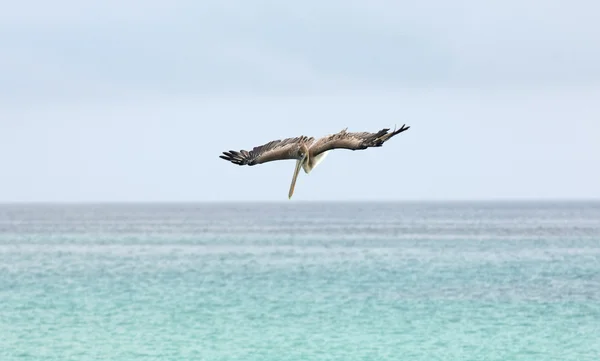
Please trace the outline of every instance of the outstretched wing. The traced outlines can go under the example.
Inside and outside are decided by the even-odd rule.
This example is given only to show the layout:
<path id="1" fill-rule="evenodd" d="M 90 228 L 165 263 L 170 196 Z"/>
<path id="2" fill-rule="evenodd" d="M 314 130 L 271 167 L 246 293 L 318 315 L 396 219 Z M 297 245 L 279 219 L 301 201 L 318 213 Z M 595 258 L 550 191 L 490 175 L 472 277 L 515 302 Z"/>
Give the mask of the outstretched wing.
<path id="1" fill-rule="evenodd" d="M 383 129 L 376 133 L 364 132 L 348 132 L 344 129 L 338 133 L 323 137 L 317 140 L 310 148 L 312 156 L 322 153 L 329 150 L 336 149 L 362 150 L 371 147 L 380 147 L 388 140 L 394 136 L 409 129 L 411 127 L 404 125 L 399 129 L 388 133 L 390 129 L 388 128 Z"/>
<path id="2" fill-rule="evenodd" d="M 301 136 L 272 141 L 260 146 L 254 147 L 251 151 L 241 150 L 239 152 L 231 150 L 220 155 L 220 158 L 231 162 L 238 165 L 248 165 L 250 166 L 267 162 L 279 160 L 295 159 L 299 158 L 299 151 L 302 144 L 304 144 L 308 147 L 314 141 L 314 137 Z"/>

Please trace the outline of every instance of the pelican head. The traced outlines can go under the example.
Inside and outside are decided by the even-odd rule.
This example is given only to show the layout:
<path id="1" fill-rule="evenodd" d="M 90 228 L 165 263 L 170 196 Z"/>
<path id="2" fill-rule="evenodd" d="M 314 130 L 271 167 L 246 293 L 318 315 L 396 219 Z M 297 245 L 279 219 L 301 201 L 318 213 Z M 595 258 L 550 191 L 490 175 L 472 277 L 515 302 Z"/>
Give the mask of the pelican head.
<path id="1" fill-rule="evenodd" d="M 304 144 L 302 144 L 299 151 L 297 160 L 294 172 L 292 181 L 290 187 L 288 197 L 290 200 L 292 196 L 294 191 L 296 180 L 298 176 L 300 168 L 306 163 L 309 161 L 309 152 L 307 146 Z"/>

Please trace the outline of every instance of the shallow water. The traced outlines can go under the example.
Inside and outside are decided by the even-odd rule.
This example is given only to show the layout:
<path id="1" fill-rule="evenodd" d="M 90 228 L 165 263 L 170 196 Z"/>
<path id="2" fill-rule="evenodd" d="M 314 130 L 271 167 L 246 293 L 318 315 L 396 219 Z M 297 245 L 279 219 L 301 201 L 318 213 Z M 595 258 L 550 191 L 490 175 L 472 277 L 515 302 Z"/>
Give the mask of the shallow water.
<path id="1" fill-rule="evenodd" d="M 600 360 L 600 203 L 285 203 L 279 204 L 49 205 L 0 205 L 0 360 L 485 360 Z"/>

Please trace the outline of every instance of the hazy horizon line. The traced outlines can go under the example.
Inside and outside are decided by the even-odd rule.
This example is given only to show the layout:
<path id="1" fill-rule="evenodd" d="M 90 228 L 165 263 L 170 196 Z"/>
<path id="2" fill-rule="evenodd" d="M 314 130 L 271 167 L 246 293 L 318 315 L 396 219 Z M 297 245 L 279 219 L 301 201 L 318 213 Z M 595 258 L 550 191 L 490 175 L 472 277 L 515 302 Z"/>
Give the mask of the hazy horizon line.
<path id="1" fill-rule="evenodd" d="M 219 201 L 209 200 L 136 200 L 132 201 L 124 200 L 114 200 L 102 201 L 98 200 L 76 201 L 0 201 L 0 205 L 157 205 L 180 204 L 188 205 L 197 204 L 285 204 L 300 203 L 304 204 L 311 203 L 415 203 L 551 203 L 555 202 L 566 203 L 600 203 L 600 198 L 595 198 L 591 197 L 587 198 L 522 198 L 492 198 L 438 199 L 361 199 L 335 200 L 331 199 L 315 200 L 223 200 Z"/>

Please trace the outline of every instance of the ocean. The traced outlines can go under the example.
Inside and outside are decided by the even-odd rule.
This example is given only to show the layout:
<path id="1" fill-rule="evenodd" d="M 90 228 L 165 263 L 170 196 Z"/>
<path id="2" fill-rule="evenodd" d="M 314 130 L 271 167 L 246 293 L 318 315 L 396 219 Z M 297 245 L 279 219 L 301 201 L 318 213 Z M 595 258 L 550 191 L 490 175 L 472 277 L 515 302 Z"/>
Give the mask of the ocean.
<path id="1" fill-rule="evenodd" d="M 290 360 L 439 360 L 600 361 L 600 202 L 550 202 L 308 203 L 292 201 L 277 203 L 161 204 L 0 204 L 0 361 L 26 360 L 55 361 L 201 360 L 279 361 Z"/>

